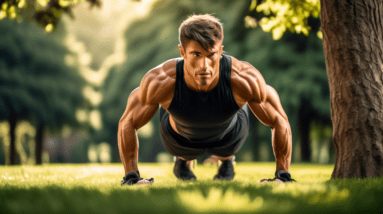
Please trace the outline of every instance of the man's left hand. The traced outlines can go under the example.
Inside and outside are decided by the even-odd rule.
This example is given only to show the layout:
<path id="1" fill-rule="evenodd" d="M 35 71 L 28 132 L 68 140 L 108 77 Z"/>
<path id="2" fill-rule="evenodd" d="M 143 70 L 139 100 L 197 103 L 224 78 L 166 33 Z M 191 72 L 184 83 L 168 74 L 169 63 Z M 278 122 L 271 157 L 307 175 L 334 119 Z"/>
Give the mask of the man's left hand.
<path id="1" fill-rule="evenodd" d="M 292 180 L 290 173 L 286 172 L 282 170 L 275 172 L 275 178 L 273 179 L 263 179 L 259 182 L 264 183 L 272 182 L 281 183 L 292 182 L 296 182 L 293 178 Z"/>
<path id="2" fill-rule="evenodd" d="M 149 179 L 144 179 L 139 176 L 136 172 L 133 171 L 128 173 L 123 177 L 123 180 L 121 182 L 121 186 L 126 185 L 148 185 L 153 183 L 154 181 L 154 179 L 153 178 Z"/>

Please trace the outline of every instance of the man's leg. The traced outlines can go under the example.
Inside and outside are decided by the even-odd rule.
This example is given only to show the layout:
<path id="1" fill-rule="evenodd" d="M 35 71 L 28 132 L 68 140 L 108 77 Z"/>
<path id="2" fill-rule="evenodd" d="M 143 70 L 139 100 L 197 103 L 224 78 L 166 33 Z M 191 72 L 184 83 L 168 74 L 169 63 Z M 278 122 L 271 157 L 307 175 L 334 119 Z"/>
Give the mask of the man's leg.
<path id="1" fill-rule="evenodd" d="M 180 157 L 176 157 L 176 159 L 173 171 L 176 177 L 182 180 L 196 180 L 196 176 L 194 174 L 191 169 L 192 161 L 194 160 L 184 160 Z"/>
<path id="2" fill-rule="evenodd" d="M 222 158 L 224 157 L 217 157 L 221 162 L 221 164 L 219 168 L 218 172 L 219 173 L 214 176 L 214 180 L 231 180 L 233 179 L 235 174 L 234 170 L 234 166 L 233 164 L 234 160 L 234 155 L 231 155 L 233 156 Z"/>
<path id="3" fill-rule="evenodd" d="M 163 143 L 165 147 L 169 153 L 176 157 L 176 159 L 173 171 L 176 177 L 182 180 L 196 180 L 196 176 L 194 174 L 191 170 L 191 164 L 194 159 L 205 154 L 205 149 L 189 148 L 181 145 L 183 141 L 188 140 L 179 135 L 171 128 L 169 120 L 169 114 L 166 110 L 161 107 L 160 110 L 160 135 Z"/>
<path id="4" fill-rule="evenodd" d="M 246 103 L 237 113 L 237 123 L 235 128 L 236 132 L 233 134 L 234 138 L 230 139 L 233 143 L 226 147 L 222 148 L 218 148 L 210 151 L 210 153 L 214 155 L 222 162 L 218 170 L 218 173 L 214 177 L 215 180 L 232 180 L 235 174 L 234 169 L 234 156 L 239 150 L 242 146 L 248 135 L 249 127 L 248 108 Z"/>

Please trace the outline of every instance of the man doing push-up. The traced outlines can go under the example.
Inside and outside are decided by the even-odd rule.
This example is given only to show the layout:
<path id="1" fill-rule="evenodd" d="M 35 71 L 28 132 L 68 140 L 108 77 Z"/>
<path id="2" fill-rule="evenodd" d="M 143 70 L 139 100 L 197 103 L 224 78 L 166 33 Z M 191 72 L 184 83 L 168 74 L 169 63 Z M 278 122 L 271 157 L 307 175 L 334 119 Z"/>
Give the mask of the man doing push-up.
<path id="1" fill-rule="evenodd" d="M 118 135 L 118 143 L 121 160 L 124 166 L 125 176 L 121 184 L 152 184 L 154 179 L 141 179 L 137 164 L 138 156 L 138 140 L 136 130 L 148 123 L 158 110 L 160 110 L 160 134 L 167 151 L 176 157 L 174 173 L 177 178 L 184 180 L 195 180 L 196 178 L 190 167 L 190 162 L 200 156 L 209 154 L 218 157 L 222 162 L 214 179 L 232 180 L 234 178 L 233 159 L 234 154 L 239 150 L 247 137 L 249 128 L 249 109 L 263 123 L 272 128 L 272 142 L 276 163 L 275 179 L 262 179 L 264 183 L 272 181 L 280 183 L 292 181 L 289 171 L 292 148 L 292 138 L 290 126 L 288 119 L 282 107 L 277 93 L 272 87 L 267 85 L 259 71 L 249 64 L 223 53 L 223 28 L 218 19 L 210 15 L 193 15 L 183 22 L 179 29 L 180 43 L 178 47 L 182 57 L 169 60 L 149 71 L 143 78 L 139 87 L 130 94 L 125 112 L 119 122 Z"/>

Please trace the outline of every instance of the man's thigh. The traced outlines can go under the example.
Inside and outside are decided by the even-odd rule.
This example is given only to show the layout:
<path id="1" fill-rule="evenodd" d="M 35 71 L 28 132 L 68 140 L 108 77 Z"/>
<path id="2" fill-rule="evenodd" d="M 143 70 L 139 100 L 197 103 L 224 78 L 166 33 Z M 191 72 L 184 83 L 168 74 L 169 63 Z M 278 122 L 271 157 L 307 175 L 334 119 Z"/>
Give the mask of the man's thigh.
<path id="1" fill-rule="evenodd" d="M 204 148 L 202 143 L 198 146 L 182 146 L 190 144 L 190 141 L 189 141 L 178 134 L 171 128 L 169 120 L 169 114 L 166 110 L 161 107 L 160 110 L 160 134 L 165 147 L 169 153 L 175 156 L 181 157 L 186 160 L 192 160 L 203 155 L 210 154 L 215 155 L 221 157 L 227 157 L 236 154 L 242 146 L 246 139 L 248 135 L 249 126 L 248 109 L 247 105 L 245 105 L 237 112 L 237 116 L 238 120 L 235 129 L 231 135 L 235 137 L 229 139 L 230 144 L 222 143 L 228 145 L 221 147 L 214 147 Z M 219 142 L 215 142 L 216 146 L 221 144 Z"/>

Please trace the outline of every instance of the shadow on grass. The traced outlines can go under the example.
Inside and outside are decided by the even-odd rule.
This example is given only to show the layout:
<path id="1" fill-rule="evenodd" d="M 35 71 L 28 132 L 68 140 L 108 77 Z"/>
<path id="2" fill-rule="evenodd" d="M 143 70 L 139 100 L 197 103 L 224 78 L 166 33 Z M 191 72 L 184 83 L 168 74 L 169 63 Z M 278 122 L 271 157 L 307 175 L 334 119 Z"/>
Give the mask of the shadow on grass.
<path id="1" fill-rule="evenodd" d="M 319 184 L 311 185 L 306 183 L 276 184 L 254 184 L 237 181 L 214 181 L 178 182 L 172 186 L 150 186 L 144 187 L 126 186 L 110 190 L 101 188 L 78 187 L 70 188 L 54 185 L 48 185 L 43 188 L 33 187 L 28 188 L 8 187 L 2 188 L 0 195 L 1 206 L 0 213 L 126 213 L 249 213 L 253 212 L 262 213 L 360 213 L 367 211 L 371 213 L 383 213 L 383 177 L 365 180 L 358 179 L 344 180 L 332 180 Z"/>
<path id="2" fill-rule="evenodd" d="M 123 173 L 122 165 L 57 165 L 6 167 L 0 167 L 0 213 L 255 213 L 362 213 L 366 211 L 370 213 L 383 214 L 383 178 L 363 179 L 339 179 L 329 180 L 333 166 L 299 164 L 292 167 L 292 174 L 298 182 L 285 184 L 260 184 L 259 180 L 273 175 L 274 163 L 260 163 L 236 164 L 236 178 L 232 181 L 212 181 L 217 167 L 198 166 L 195 170 L 198 180 L 194 182 L 186 182 L 178 181 L 172 173 L 172 163 L 163 165 L 155 164 L 141 164 L 141 174 L 155 177 L 155 183 L 150 186 L 118 186 Z"/>

